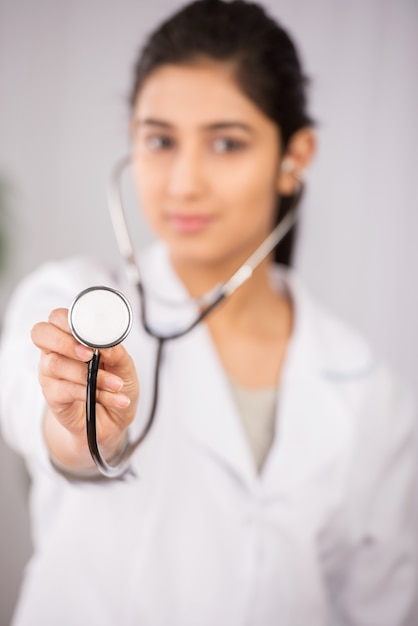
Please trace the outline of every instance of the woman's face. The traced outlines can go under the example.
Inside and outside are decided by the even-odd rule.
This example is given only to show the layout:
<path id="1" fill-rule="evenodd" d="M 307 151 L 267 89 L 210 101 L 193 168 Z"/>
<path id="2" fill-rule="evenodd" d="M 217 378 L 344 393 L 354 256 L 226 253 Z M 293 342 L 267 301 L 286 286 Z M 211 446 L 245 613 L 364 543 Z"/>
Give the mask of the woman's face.
<path id="1" fill-rule="evenodd" d="M 152 228 L 169 246 L 172 260 L 180 264 L 207 264 L 217 266 L 238 264 L 250 255 L 272 229 L 278 186 L 279 166 L 281 158 L 278 127 L 258 109 L 238 87 L 227 68 L 221 65 L 208 63 L 195 65 L 166 65 L 152 73 L 140 91 L 133 114 L 133 146 L 135 182 L 144 213 Z"/>

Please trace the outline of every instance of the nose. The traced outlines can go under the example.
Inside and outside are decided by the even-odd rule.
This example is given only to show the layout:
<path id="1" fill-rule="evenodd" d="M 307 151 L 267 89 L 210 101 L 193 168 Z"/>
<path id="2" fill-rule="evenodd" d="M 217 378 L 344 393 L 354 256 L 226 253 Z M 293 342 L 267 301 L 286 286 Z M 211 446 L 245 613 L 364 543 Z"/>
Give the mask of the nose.
<path id="1" fill-rule="evenodd" d="M 199 196 L 204 190 L 205 186 L 204 165 L 197 146 L 191 144 L 180 147 L 176 152 L 172 159 L 169 173 L 168 188 L 169 194 L 173 197 L 181 199 L 191 199 Z"/>

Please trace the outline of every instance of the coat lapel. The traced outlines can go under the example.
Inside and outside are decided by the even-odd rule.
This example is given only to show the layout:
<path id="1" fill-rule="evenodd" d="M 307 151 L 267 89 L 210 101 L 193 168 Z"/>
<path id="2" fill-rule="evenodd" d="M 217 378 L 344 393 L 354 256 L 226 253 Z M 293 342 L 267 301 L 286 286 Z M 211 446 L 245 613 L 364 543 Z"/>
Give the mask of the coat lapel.
<path id="1" fill-rule="evenodd" d="M 187 435 L 193 438 L 207 454 L 213 455 L 238 478 L 246 483 L 253 483 L 257 478 L 250 450 L 240 422 L 240 417 L 226 377 L 205 324 L 201 323 L 185 336 L 168 342 L 164 350 L 164 358 L 163 362 L 165 389 L 170 388 L 173 417 L 182 424 Z M 144 252 L 141 265 L 144 269 L 143 280 L 147 295 L 147 307 L 148 319 L 152 327 L 165 334 L 181 329 L 198 315 L 197 306 L 193 303 L 189 306 L 167 306 L 167 302 L 186 302 L 189 297 L 187 292 L 170 265 L 167 249 L 160 243 Z"/>
<path id="2" fill-rule="evenodd" d="M 278 389 L 278 405 L 276 419 L 276 437 L 261 476 L 257 475 L 251 453 L 227 379 L 208 331 L 203 323 L 180 339 L 170 342 L 165 351 L 164 367 L 170 379 L 173 398 L 173 411 L 184 426 L 187 434 L 195 439 L 205 452 L 212 455 L 249 488 L 260 489 L 270 496 L 290 489 L 326 467 L 333 459 L 341 456 L 343 449 L 350 445 L 352 426 L 349 412 L 332 379 L 334 374 L 344 377 L 347 373 L 334 365 L 333 358 L 329 359 L 324 344 L 330 341 L 324 317 L 307 295 L 292 272 L 280 270 L 274 280 L 288 290 L 294 305 L 295 323 Z M 148 281 L 150 289 L 169 299 L 177 300 L 187 298 L 186 292 L 170 266 L 166 252 L 160 251 L 152 259 Z M 150 317 L 166 330 L 180 323 L 181 313 L 155 301 L 150 307 Z M 365 359 L 354 349 L 354 363 L 349 374 L 362 371 Z M 340 346 L 333 346 L 334 354 L 351 352 L 345 338 Z M 344 335 L 337 327 L 330 336 L 338 343 Z M 323 320 L 318 327 L 317 319 Z"/>
<path id="3" fill-rule="evenodd" d="M 222 368 L 215 348 L 206 327 L 202 324 L 194 329 L 191 333 L 172 345 L 170 369 L 175 377 L 177 389 L 177 407 L 179 418 L 187 431 L 207 454 L 216 456 L 219 461 L 240 480 L 246 484 L 253 484 L 257 479 L 255 467 L 238 412 L 227 378 Z"/>
<path id="4" fill-rule="evenodd" d="M 287 271 L 286 282 L 294 307 L 294 326 L 285 361 L 278 392 L 278 402 L 275 440 L 265 467 L 263 491 L 270 495 L 291 490 L 311 477 L 337 464 L 341 467 L 352 444 L 353 430 L 352 417 L 340 389 L 335 384 L 335 374 L 340 382 L 365 373 L 367 357 L 358 349 L 351 350 L 344 332 L 332 317 L 325 315 L 310 298 L 291 270 Z"/>

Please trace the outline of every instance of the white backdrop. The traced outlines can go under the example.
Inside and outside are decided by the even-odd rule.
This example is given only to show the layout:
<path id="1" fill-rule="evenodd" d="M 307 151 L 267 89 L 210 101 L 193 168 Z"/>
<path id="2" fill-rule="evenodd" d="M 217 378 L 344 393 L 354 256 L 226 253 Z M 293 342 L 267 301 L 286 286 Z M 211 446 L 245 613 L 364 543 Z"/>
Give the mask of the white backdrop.
<path id="1" fill-rule="evenodd" d="M 318 122 L 318 155 L 310 172 L 296 266 L 316 296 L 367 336 L 379 352 L 413 387 L 418 376 L 418 290 L 416 274 L 418 267 L 418 212 L 416 208 L 418 80 L 418 2 L 409 0 L 266 0 L 265 6 L 289 28 L 299 46 L 311 83 L 312 113 Z M 116 248 L 105 209 L 105 183 L 113 161 L 125 152 L 127 145 L 127 98 L 133 61 L 144 34 L 181 2 L 165 0 L 105 0 L 0 0 L 0 175 L 9 186 L 7 214 L 0 217 L 9 239 L 8 263 L 0 278 L 0 305 L 2 310 L 13 287 L 20 278 L 44 260 L 86 251 L 117 260 Z M 23 562 L 27 557 L 29 546 L 21 468 L 16 458 L 2 447 L 0 470 L 1 523 L 0 546 L 1 589 L 0 594 L 0 626 L 7 624 Z"/>

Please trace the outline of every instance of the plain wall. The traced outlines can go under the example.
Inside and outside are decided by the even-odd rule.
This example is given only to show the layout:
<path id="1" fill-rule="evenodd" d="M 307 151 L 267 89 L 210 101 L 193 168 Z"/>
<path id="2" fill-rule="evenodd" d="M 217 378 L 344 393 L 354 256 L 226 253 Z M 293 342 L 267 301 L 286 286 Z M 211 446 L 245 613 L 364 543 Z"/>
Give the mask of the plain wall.
<path id="1" fill-rule="evenodd" d="M 378 351 L 413 388 L 418 375 L 418 289 L 415 275 L 418 267 L 416 180 L 417 114 L 418 4 L 413 0 L 270 0 L 264 3 L 294 35 L 311 81 L 312 114 L 317 120 L 318 154 L 308 176 L 296 265 L 312 292 L 330 308 L 366 335 Z M 0 305 L 3 310 L 15 282 L 45 260 L 88 251 L 117 262 L 117 252 L 106 210 L 105 187 L 112 162 L 127 151 L 128 108 L 126 104 L 133 61 L 143 37 L 162 17 L 182 3 L 173 1 L 105 0 L 0 0 L 0 175 L 8 184 L 7 211 L 0 218 L 9 242 L 7 262 L 0 280 Z M 8 625 L 23 565 L 30 551 L 26 501 L 26 481 L 21 461 L 0 444 L 0 515 L 0 625 Z"/>

